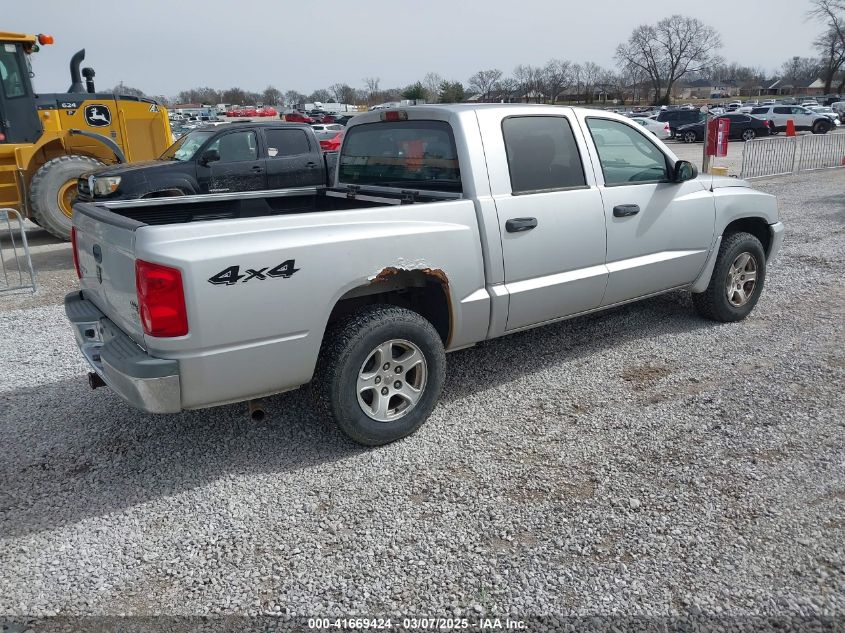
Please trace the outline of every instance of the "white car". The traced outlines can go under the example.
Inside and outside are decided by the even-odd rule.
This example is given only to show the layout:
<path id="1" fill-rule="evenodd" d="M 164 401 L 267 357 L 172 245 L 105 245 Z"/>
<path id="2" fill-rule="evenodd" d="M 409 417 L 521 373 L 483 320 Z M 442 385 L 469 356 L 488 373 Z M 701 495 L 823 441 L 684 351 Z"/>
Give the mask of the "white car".
<path id="1" fill-rule="evenodd" d="M 803 100 L 801 103 L 802 108 L 803 107 L 818 106 L 821 105 L 815 100 Z"/>
<path id="2" fill-rule="evenodd" d="M 659 139 L 664 140 L 671 138 L 671 129 L 668 121 L 660 122 L 654 119 L 645 117 L 638 117 L 630 119 L 641 126 L 653 134 Z"/>
<path id="3" fill-rule="evenodd" d="M 836 112 L 830 107 L 824 106 L 808 106 L 807 109 L 811 110 L 819 114 L 826 116 L 832 120 L 836 126 L 839 126 L 841 122 L 840 119 L 840 115 Z"/>
<path id="4" fill-rule="evenodd" d="M 751 114 L 756 117 L 767 121 L 771 121 L 774 126 L 773 133 L 785 131 L 789 120 L 793 121 L 796 131 L 811 131 L 815 134 L 824 134 L 835 128 L 834 122 L 828 117 L 801 106 L 787 105 L 775 105 L 773 106 L 761 106 L 752 109 Z"/>

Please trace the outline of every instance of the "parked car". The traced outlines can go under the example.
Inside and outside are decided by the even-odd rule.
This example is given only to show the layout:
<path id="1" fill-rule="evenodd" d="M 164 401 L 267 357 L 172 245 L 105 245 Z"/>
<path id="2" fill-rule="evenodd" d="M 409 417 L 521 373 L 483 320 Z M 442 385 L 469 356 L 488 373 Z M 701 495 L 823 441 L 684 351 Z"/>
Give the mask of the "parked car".
<path id="1" fill-rule="evenodd" d="M 286 122 L 299 123 L 311 124 L 315 123 L 314 119 L 308 116 L 301 112 L 297 111 L 292 111 L 279 116 Z"/>
<path id="2" fill-rule="evenodd" d="M 320 146 L 323 151 L 330 152 L 337 152 L 340 148 L 345 131 L 345 129 L 342 129 L 329 138 L 324 138 L 319 140 Z"/>
<path id="3" fill-rule="evenodd" d="M 635 117 L 632 120 L 662 140 L 665 140 L 671 138 L 671 130 L 669 122 L 667 121 L 661 123 L 653 119 L 642 117 Z"/>
<path id="4" fill-rule="evenodd" d="M 813 99 L 805 99 L 807 100 L 802 100 L 800 105 L 804 107 L 816 106 L 820 105 L 817 100 Z"/>
<path id="5" fill-rule="evenodd" d="M 346 126 L 351 119 L 352 121 L 353 115 L 338 115 L 334 117 L 334 122 L 341 125 Z"/>
<path id="6" fill-rule="evenodd" d="M 744 141 L 749 141 L 759 136 L 769 136 L 769 127 L 766 122 L 749 115 L 737 113 L 729 113 L 716 118 L 729 120 L 729 139 L 740 139 Z M 687 143 L 703 141 L 705 125 L 704 121 L 685 125 L 678 128 L 677 137 Z"/>
<path id="7" fill-rule="evenodd" d="M 808 109 L 818 114 L 821 114 L 828 117 L 833 122 L 835 126 L 839 126 L 841 122 L 839 114 L 830 107 L 824 106 L 808 106 Z"/>
<path id="8" fill-rule="evenodd" d="M 155 198 L 204 194 L 230 194 L 234 192 L 258 191 L 297 186 L 326 186 L 333 172 L 334 160 L 324 158 L 313 130 L 307 125 L 278 122 L 246 123 L 237 122 L 195 129 L 178 139 L 158 160 L 107 166 L 82 175 L 77 182 L 79 201 L 110 202 L 143 198 Z"/>
<path id="9" fill-rule="evenodd" d="M 771 128 L 774 133 L 786 131 L 787 120 L 792 120 L 797 131 L 811 131 L 815 134 L 824 134 L 835 128 L 834 124 L 827 116 L 819 114 L 801 106 L 789 105 L 776 105 L 772 106 L 762 106 L 752 109 L 752 115 L 765 121 L 771 121 Z"/>
<path id="10" fill-rule="evenodd" d="M 830 106 L 833 111 L 837 113 L 840 117 L 841 120 L 845 113 L 845 101 L 836 101 L 838 102 L 833 102 Z"/>
<path id="11" fill-rule="evenodd" d="M 674 138 L 678 127 L 685 124 L 699 121 L 703 119 L 705 115 L 698 110 L 692 110 L 668 109 L 660 112 L 656 117 L 656 121 L 663 123 L 668 122 L 670 126 L 670 133 L 672 138 Z"/>
<path id="12" fill-rule="evenodd" d="M 278 111 L 274 107 L 270 106 L 263 106 L 260 108 L 258 108 L 257 115 L 261 117 L 274 117 L 278 116 Z"/>
<path id="13" fill-rule="evenodd" d="M 65 310 L 80 349 L 92 369 L 91 386 L 108 386 L 133 406 L 161 414 L 250 400 L 293 389 L 313 380 L 330 416 L 351 439 L 366 445 L 382 445 L 413 433 L 425 422 L 440 397 L 446 373 L 445 351 L 458 350 L 485 340 L 678 289 L 691 291 L 693 305 L 706 319 L 739 322 L 752 311 L 762 292 L 768 264 L 781 248 L 783 236 L 776 199 L 735 178 L 703 175 L 637 124 L 616 114 L 554 106 L 503 105 L 479 107 L 463 105 L 392 108 L 360 115 L 348 126 L 338 159 L 338 186 L 276 195 L 201 196 L 184 202 L 76 203 L 73 216 L 73 254 L 80 287 L 65 298 Z"/>
<path id="14" fill-rule="evenodd" d="M 775 105 L 776 103 L 776 101 L 772 99 L 766 99 L 768 100 L 764 100 L 760 105 L 764 106 L 771 105 Z"/>

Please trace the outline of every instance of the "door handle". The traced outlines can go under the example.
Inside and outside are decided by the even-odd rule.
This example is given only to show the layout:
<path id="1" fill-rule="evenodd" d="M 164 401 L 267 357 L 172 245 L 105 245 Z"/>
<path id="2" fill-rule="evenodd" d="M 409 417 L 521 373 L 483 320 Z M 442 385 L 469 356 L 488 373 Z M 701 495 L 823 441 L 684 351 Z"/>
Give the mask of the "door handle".
<path id="1" fill-rule="evenodd" d="M 538 225 L 537 219 L 532 217 L 526 217 L 524 218 L 515 218 L 507 220 L 505 226 L 507 232 L 512 233 L 528 231 L 534 228 Z"/>
<path id="2" fill-rule="evenodd" d="M 640 209 L 639 205 L 635 204 L 621 204 L 623 205 L 618 205 L 613 208 L 613 213 L 614 217 L 626 217 L 635 215 L 639 213 Z"/>
<path id="3" fill-rule="evenodd" d="M 313 169 L 317 167 L 317 164 L 313 162 L 310 162 L 306 163 L 306 165 L 309 169 Z"/>
<path id="4" fill-rule="evenodd" d="M 260 166 L 254 166 L 251 168 L 253 172 L 259 173 L 263 171 L 263 168 Z"/>

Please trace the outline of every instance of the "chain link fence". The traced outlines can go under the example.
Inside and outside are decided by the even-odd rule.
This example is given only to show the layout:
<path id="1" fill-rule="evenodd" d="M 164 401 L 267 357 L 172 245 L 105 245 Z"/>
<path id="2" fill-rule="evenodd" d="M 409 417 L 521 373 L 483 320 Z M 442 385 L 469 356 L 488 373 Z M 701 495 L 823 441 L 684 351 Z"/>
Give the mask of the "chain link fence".
<path id="1" fill-rule="evenodd" d="M 743 147 L 742 165 L 740 177 L 746 179 L 792 174 L 807 171 L 845 166 L 845 134 L 826 134 L 820 135 L 808 134 L 794 137 L 756 139 L 745 143 Z"/>
<path id="2" fill-rule="evenodd" d="M 1 208 L 0 213 L 0 293 L 24 289 L 31 289 L 34 294 L 37 288 L 35 274 L 32 263 L 22 217 L 18 211 L 8 208 Z M 13 226 L 13 220 L 17 221 L 17 226 Z"/>

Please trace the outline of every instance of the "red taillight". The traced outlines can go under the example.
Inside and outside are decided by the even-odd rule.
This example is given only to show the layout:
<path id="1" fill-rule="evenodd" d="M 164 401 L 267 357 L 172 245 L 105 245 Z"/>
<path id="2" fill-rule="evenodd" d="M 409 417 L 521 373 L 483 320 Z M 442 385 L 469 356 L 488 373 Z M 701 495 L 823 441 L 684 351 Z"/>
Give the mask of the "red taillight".
<path id="1" fill-rule="evenodd" d="M 322 150 L 327 151 L 337 151 L 341 144 L 343 136 L 343 132 L 338 132 L 335 136 L 329 139 L 319 141 Z"/>
<path id="2" fill-rule="evenodd" d="M 77 232 L 75 227 L 72 227 L 71 234 L 72 253 L 73 261 L 77 276 L 80 280 L 82 277 L 77 247 Z"/>
<path id="3" fill-rule="evenodd" d="M 178 269 L 138 260 L 135 265 L 137 294 L 141 320 L 144 331 L 147 335 L 158 337 L 176 337 L 185 335 L 189 332 L 181 273 Z"/>

